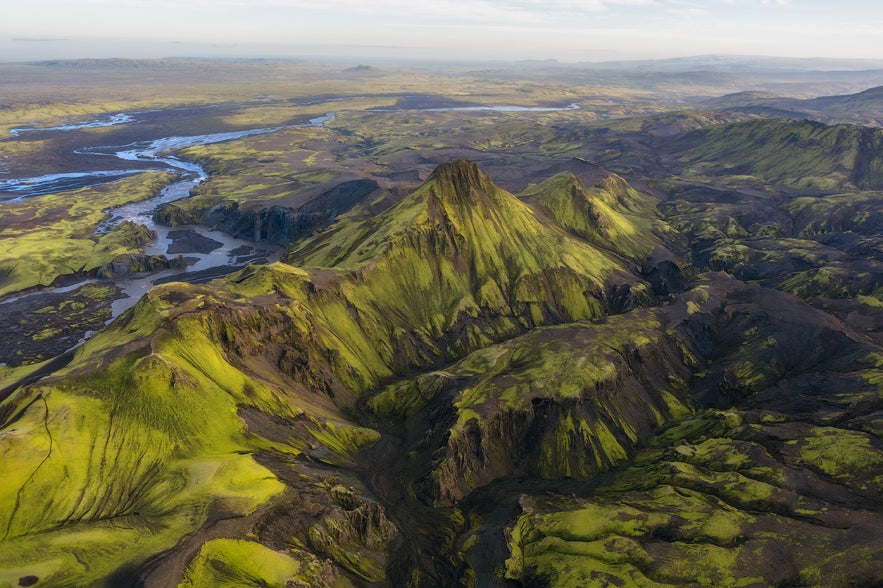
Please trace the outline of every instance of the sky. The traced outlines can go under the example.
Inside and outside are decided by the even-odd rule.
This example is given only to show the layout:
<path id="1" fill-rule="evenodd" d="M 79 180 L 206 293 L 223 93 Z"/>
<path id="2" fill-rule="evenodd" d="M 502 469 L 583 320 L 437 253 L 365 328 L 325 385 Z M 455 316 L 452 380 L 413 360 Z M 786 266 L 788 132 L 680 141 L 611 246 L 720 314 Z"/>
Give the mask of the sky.
<path id="1" fill-rule="evenodd" d="M 716 54 L 797 57 L 837 57 L 883 59 L 883 3 L 878 0 L 705 0 L 341 0 L 0 0 L 0 61 L 95 57 L 242 56 L 284 57 L 331 56 L 471 60 L 556 59 L 567 62 L 665 58 Z"/>

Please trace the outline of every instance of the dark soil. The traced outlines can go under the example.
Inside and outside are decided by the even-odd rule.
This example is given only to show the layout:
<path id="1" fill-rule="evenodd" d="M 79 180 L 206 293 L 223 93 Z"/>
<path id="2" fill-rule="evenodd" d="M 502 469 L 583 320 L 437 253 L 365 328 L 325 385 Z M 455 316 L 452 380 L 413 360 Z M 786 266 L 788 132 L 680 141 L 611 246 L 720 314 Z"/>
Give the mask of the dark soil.
<path id="1" fill-rule="evenodd" d="M 208 254 L 224 245 L 222 243 L 201 235 L 191 230 L 175 230 L 169 232 L 169 238 L 173 241 L 167 250 L 167 254 L 180 254 L 193 253 Z"/>
<path id="2" fill-rule="evenodd" d="M 56 356 L 71 348 L 90 331 L 100 330 L 111 317 L 110 303 L 114 300 L 123 297 L 120 289 L 109 284 L 99 287 L 87 285 L 67 293 L 41 293 L 0 304 L 0 332 L 4 333 L 0 341 L 0 363 L 13 367 L 42 361 Z"/>

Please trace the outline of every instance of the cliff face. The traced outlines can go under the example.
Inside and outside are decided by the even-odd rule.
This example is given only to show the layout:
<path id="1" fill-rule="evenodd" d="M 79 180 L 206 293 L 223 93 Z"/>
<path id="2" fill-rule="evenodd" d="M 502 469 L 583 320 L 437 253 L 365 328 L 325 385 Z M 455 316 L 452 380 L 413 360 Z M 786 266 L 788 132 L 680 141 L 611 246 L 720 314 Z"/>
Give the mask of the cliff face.
<path id="1" fill-rule="evenodd" d="M 176 202 L 164 205 L 155 213 L 156 221 L 170 226 L 201 224 L 245 240 L 265 242 L 273 244 L 286 244 L 309 235 L 318 229 L 328 225 L 337 216 L 363 201 L 378 190 L 378 184 L 372 180 L 351 180 L 339 184 L 301 205 L 292 207 L 278 205 L 241 207 L 238 201 L 220 202 L 215 204 L 205 201 L 202 207 L 192 207 L 186 202 Z"/>
<path id="2" fill-rule="evenodd" d="M 443 371 L 396 383 L 372 399 L 371 406 L 380 411 L 412 413 L 408 420 L 415 429 L 423 422 L 431 423 L 413 449 L 427 452 L 426 463 L 432 465 L 422 479 L 425 494 L 439 504 L 453 504 L 496 479 L 508 476 L 528 476 L 549 479 L 565 478 L 587 480 L 625 461 L 660 425 L 691 412 L 692 402 L 686 390 L 691 373 L 675 338 L 665 334 L 654 310 L 636 310 L 600 323 L 542 328 L 507 342 L 478 351 Z M 427 404 L 416 412 L 415 398 Z"/>

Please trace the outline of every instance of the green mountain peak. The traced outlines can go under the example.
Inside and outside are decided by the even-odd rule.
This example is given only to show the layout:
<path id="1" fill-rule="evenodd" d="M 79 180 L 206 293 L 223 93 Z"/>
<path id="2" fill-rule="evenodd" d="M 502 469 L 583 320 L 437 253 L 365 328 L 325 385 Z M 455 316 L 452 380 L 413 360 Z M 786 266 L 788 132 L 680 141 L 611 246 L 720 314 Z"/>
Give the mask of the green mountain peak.
<path id="1" fill-rule="evenodd" d="M 450 246 L 443 255 L 454 255 L 468 249 L 480 255 L 504 249 L 507 257 L 520 254 L 529 254 L 548 247 L 530 245 L 524 241 L 548 240 L 549 235 L 543 236 L 543 223 L 530 208 L 513 195 L 501 189 L 473 162 L 460 159 L 439 166 L 423 184 L 393 207 L 378 215 L 358 209 L 340 217 L 327 231 L 295 244 L 286 255 L 285 262 L 304 267 L 336 267 L 342 269 L 354 269 L 376 261 L 378 257 L 406 242 L 414 245 L 431 233 L 433 242 L 448 242 Z"/>
<path id="2" fill-rule="evenodd" d="M 524 200 L 540 209 L 564 230 L 597 246 L 614 252 L 626 258 L 638 260 L 646 258 L 659 243 L 652 230 L 652 220 L 655 200 L 638 192 L 622 177 L 612 173 L 590 186 L 570 172 L 562 172 L 537 185 L 530 187 L 520 195 Z"/>
<path id="3" fill-rule="evenodd" d="M 426 185 L 430 186 L 437 197 L 454 201 L 460 203 L 477 203 L 483 200 L 485 205 L 489 204 L 487 197 L 492 195 L 498 190 L 491 179 L 481 170 L 476 163 L 463 159 L 459 159 L 452 162 L 439 165 L 428 178 Z"/>

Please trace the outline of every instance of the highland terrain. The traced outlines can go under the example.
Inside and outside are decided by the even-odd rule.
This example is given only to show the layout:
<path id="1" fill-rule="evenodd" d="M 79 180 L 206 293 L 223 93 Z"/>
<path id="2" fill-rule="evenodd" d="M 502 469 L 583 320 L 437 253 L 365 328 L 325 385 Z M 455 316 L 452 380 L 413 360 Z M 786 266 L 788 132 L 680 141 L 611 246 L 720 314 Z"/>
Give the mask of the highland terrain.
<path id="1" fill-rule="evenodd" d="M 0 586 L 871 586 L 883 583 L 883 191 L 882 72 L 710 69 L 708 63 L 659 63 L 656 71 L 533 64 L 419 67 L 268 61 L 105 61 L 0 64 L 0 325 Z"/>

